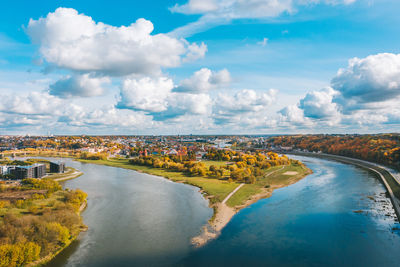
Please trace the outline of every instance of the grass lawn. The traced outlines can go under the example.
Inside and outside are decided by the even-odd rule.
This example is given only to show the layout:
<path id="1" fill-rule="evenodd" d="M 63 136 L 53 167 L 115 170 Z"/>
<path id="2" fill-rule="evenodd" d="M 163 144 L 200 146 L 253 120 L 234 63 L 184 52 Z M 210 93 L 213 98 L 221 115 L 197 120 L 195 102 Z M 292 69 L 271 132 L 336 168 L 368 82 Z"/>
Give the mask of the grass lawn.
<path id="1" fill-rule="evenodd" d="M 305 175 L 310 173 L 310 171 L 307 167 L 290 165 L 283 168 L 281 166 L 273 167 L 267 170 L 262 178 L 258 178 L 256 184 L 246 184 L 241 188 L 227 201 L 227 205 L 233 207 L 244 203 L 254 195 L 262 192 L 262 189 L 267 186 L 274 187 L 284 187 L 289 185 L 303 178 Z M 298 173 L 295 175 L 285 175 L 283 174 L 289 171 Z"/>

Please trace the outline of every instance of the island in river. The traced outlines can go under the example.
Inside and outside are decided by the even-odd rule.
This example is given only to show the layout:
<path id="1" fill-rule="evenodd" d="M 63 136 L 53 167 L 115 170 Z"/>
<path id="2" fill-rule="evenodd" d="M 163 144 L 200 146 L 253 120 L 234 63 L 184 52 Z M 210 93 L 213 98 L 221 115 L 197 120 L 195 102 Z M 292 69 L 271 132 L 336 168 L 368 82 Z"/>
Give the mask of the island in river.
<path id="1" fill-rule="evenodd" d="M 275 189 L 281 188 L 293 184 L 313 172 L 299 161 L 290 159 L 285 156 L 280 156 L 275 153 L 269 152 L 265 155 L 260 154 L 241 154 L 233 161 L 223 160 L 219 161 L 206 159 L 201 161 L 189 161 L 181 163 L 169 157 L 159 157 L 149 156 L 130 159 L 115 158 L 105 159 L 82 159 L 78 161 L 130 169 L 164 177 L 175 182 L 185 183 L 199 187 L 204 195 L 209 201 L 210 207 L 214 208 L 214 214 L 207 225 L 203 226 L 202 233 L 192 239 L 192 245 L 197 246 L 202 246 L 210 240 L 218 236 L 220 232 L 237 212 L 260 199 L 269 197 Z"/>

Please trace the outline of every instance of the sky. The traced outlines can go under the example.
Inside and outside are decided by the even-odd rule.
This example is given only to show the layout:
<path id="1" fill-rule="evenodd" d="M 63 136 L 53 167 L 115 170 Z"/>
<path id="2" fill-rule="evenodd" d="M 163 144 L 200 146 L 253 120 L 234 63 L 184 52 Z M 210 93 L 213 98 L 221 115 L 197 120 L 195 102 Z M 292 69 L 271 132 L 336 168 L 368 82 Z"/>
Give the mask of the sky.
<path id="1" fill-rule="evenodd" d="M 147 1 L 97 0 L 48 0 L 36 1 L 21 0 L 0 2 L 0 135 L 15 134 L 119 134 L 123 135 L 230 134 L 362 133 L 400 132 L 400 126 L 400 2 L 396 0 L 160 0 Z"/>

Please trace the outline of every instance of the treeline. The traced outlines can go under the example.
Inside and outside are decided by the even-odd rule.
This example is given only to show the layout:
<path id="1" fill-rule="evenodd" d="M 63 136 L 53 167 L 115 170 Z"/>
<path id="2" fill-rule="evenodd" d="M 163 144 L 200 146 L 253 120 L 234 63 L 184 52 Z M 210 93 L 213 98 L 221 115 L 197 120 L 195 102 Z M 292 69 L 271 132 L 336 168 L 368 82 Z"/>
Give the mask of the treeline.
<path id="1" fill-rule="evenodd" d="M 150 166 L 148 167 L 160 168 L 168 170 L 180 172 L 184 172 L 189 175 L 193 175 L 206 176 L 207 174 L 207 169 L 204 163 L 200 162 L 190 161 L 183 162 L 177 157 L 173 157 L 171 158 L 167 156 L 162 157 L 150 156 L 144 156 L 128 160 L 131 164 L 135 165 Z"/>
<path id="2" fill-rule="evenodd" d="M 97 153 L 81 152 L 79 156 L 80 159 L 91 160 L 107 160 L 107 153 Z"/>
<path id="3" fill-rule="evenodd" d="M 261 153 L 249 154 L 242 153 L 226 150 L 212 150 L 207 153 L 205 157 L 214 160 L 221 159 L 222 161 L 227 161 L 226 165 L 217 166 L 211 164 L 208 168 L 204 162 L 190 161 L 182 162 L 178 158 L 166 156 L 161 157 L 153 156 L 144 156 L 135 158 L 130 160 L 130 164 L 145 166 L 179 172 L 182 172 L 189 176 L 205 176 L 220 179 L 228 179 L 231 183 L 232 181 L 250 183 L 255 183 L 258 177 L 263 176 L 266 170 L 275 166 L 295 164 L 302 164 L 298 161 L 288 159 L 286 155 L 280 156 L 278 154 L 271 152 L 265 154 Z M 232 160 L 231 162 L 227 162 L 228 158 Z"/>
<path id="4" fill-rule="evenodd" d="M 45 179 L 27 179 L 22 181 L 23 186 L 3 189 L 2 195 L 6 194 L 8 190 L 17 191 L 22 193 L 33 190 L 45 190 L 46 194 L 33 194 L 30 198 L 15 200 L 0 200 L 0 211 L 1 215 L 0 224 L 0 266 L 23 266 L 36 261 L 53 253 L 64 246 L 81 231 L 82 222 L 78 212 L 81 206 L 86 200 L 87 194 L 80 190 L 62 190 L 60 185 L 56 181 Z"/>
<path id="5" fill-rule="evenodd" d="M 341 136 L 323 135 L 286 136 L 272 137 L 270 140 L 271 144 L 275 146 L 281 146 L 292 147 L 298 149 L 307 150 L 311 152 L 320 152 L 345 156 L 371 161 L 400 169 L 400 135 L 396 134 L 383 134 L 379 135 L 345 135 Z"/>

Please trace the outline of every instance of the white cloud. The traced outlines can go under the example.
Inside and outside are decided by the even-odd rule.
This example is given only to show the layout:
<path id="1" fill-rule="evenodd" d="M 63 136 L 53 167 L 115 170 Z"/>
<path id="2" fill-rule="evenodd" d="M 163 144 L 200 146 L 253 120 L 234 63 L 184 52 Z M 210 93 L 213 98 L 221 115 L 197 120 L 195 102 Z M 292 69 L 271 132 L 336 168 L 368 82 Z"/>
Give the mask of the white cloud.
<path id="1" fill-rule="evenodd" d="M 259 112 L 263 112 L 271 105 L 275 98 L 277 91 L 271 88 L 267 93 L 259 93 L 253 90 L 249 90 L 245 89 L 238 92 L 234 95 L 220 94 L 218 96 L 214 101 L 213 110 L 213 117 L 216 123 L 219 124 L 233 123 L 236 121 L 241 120 L 240 116 L 253 116 L 251 114 Z"/>
<path id="2" fill-rule="evenodd" d="M 171 11 L 174 12 L 186 14 L 195 14 L 208 12 L 215 11 L 218 9 L 217 0 L 189 0 L 187 4 L 181 5 L 176 4 L 173 8 L 170 8 Z"/>
<path id="3" fill-rule="evenodd" d="M 63 107 L 63 103 L 59 98 L 52 96 L 47 93 L 36 92 L 32 92 L 24 96 L 19 95 L 15 94 L 7 95 L 2 95 L 0 98 L 0 111 L 6 113 L 25 115 L 49 115 L 58 114 L 61 112 L 60 108 Z"/>
<path id="4" fill-rule="evenodd" d="M 305 97 L 300 100 L 298 105 L 285 108 L 280 112 L 284 119 L 289 122 L 300 123 L 304 120 L 308 120 L 321 126 L 332 126 L 341 124 L 348 127 L 361 126 L 376 126 L 386 124 L 398 124 L 400 111 L 400 55 L 386 53 L 382 54 L 372 55 L 362 59 L 356 58 L 351 59 L 347 67 L 339 70 L 337 74 L 332 80 L 331 87 L 307 93 Z"/>
<path id="5" fill-rule="evenodd" d="M 185 14 L 199 14 L 203 15 L 200 19 L 196 21 L 176 29 L 170 34 L 173 36 L 188 36 L 214 26 L 228 23 L 232 20 L 237 19 L 257 19 L 274 18 L 286 13 L 289 14 L 295 13 L 301 6 L 317 4 L 323 3 L 321 4 L 336 5 L 341 4 L 348 5 L 355 2 L 357 0 L 190 0 L 186 3 L 181 5 L 177 4 L 169 9 L 173 12 Z"/>
<path id="6" fill-rule="evenodd" d="M 153 123 L 150 118 L 142 113 L 136 112 L 128 112 L 121 110 L 115 108 L 111 106 L 104 106 L 99 108 L 91 109 L 87 109 L 83 107 L 75 105 L 73 105 L 68 110 L 65 115 L 59 117 L 58 121 L 75 127 L 93 127 L 109 129 L 112 127 L 122 128 L 131 127 L 137 128 L 139 127 L 146 128 L 152 125 Z"/>
<path id="7" fill-rule="evenodd" d="M 195 43 L 192 44 L 188 44 L 187 49 L 187 53 L 185 57 L 183 58 L 183 62 L 187 62 L 194 61 L 196 60 L 204 57 L 207 51 L 207 47 L 203 42 L 199 45 Z"/>
<path id="8" fill-rule="evenodd" d="M 257 42 L 257 44 L 263 46 L 261 47 L 265 47 L 267 44 L 269 40 L 268 38 L 263 38 L 263 40 L 259 42 Z"/>
<path id="9" fill-rule="evenodd" d="M 195 1 L 191 0 L 189 2 L 183 5 L 175 5 L 170 11 L 186 14 L 212 14 L 232 19 L 237 18 L 259 18 L 276 16 L 286 11 L 290 12 L 292 9 L 292 0 L 237 0 L 223 1 L 219 0 L 211 1 L 206 1 L 200 5 L 200 0 Z"/>
<path id="10" fill-rule="evenodd" d="M 341 93 L 336 91 L 329 87 L 318 91 L 314 91 L 307 93 L 305 97 L 299 101 L 299 107 L 304 110 L 304 115 L 307 117 L 317 119 L 332 119 L 337 120 L 338 117 L 340 117 L 337 105 L 336 103 L 333 103 L 333 98 Z"/>
<path id="11" fill-rule="evenodd" d="M 58 96 L 62 98 L 67 98 L 75 96 L 86 97 L 101 96 L 104 92 L 103 84 L 110 83 L 110 79 L 107 77 L 91 77 L 90 74 L 84 74 L 82 75 L 75 75 L 71 76 L 69 75 L 62 78 L 49 86 L 49 93 L 52 95 Z"/>
<path id="12" fill-rule="evenodd" d="M 212 89 L 222 88 L 230 83 L 231 79 L 230 74 L 226 69 L 216 72 L 211 71 L 211 69 L 203 68 L 198 71 L 194 73 L 191 77 L 182 81 L 179 86 L 174 89 L 175 92 L 203 93 L 204 93 Z"/>
<path id="13" fill-rule="evenodd" d="M 400 96 L 400 54 L 381 53 L 383 54 L 372 55 L 362 59 L 356 58 L 351 59 L 347 67 L 339 70 L 337 74 L 332 80 L 332 87 L 343 95 L 345 102 L 348 99 L 352 99 L 360 104 L 386 101 Z"/>
<path id="14" fill-rule="evenodd" d="M 280 123 L 279 121 L 280 126 L 286 126 L 290 127 L 301 126 L 312 126 L 313 122 L 308 118 L 304 116 L 304 110 L 299 108 L 297 105 L 290 105 L 286 107 L 279 111 L 280 117 Z"/>
<path id="15" fill-rule="evenodd" d="M 210 112 L 211 108 L 211 97 L 207 94 L 199 94 L 177 93 L 172 93 L 167 99 L 167 104 L 168 108 L 163 112 L 156 113 L 152 113 L 155 120 L 160 121 L 168 120 L 177 118 L 181 117 L 185 115 L 206 115 Z"/>
<path id="16" fill-rule="evenodd" d="M 120 99 L 119 103 L 117 105 L 118 108 L 137 110 L 151 112 L 161 112 L 167 110 L 167 98 L 170 94 L 174 86 L 172 80 L 168 78 L 164 77 L 155 78 L 145 77 L 146 78 L 138 79 L 128 78 L 124 80 L 121 88 Z"/>
<path id="17" fill-rule="evenodd" d="M 148 20 L 140 19 L 128 26 L 115 27 L 101 22 L 96 23 L 92 18 L 83 14 L 79 14 L 76 10 L 69 8 L 57 8 L 54 13 L 49 13 L 47 17 L 36 20 L 31 19 L 27 27 L 27 31 L 33 42 L 39 45 L 42 57 L 49 63 L 61 68 L 84 72 L 94 72 L 107 75 L 150 74 L 159 74 L 163 68 L 180 66 L 182 59 L 191 60 L 204 56 L 206 49 L 205 45 L 190 44 L 182 39 L 178 40 L 163 34 L 151 34 L 153 30 L 153 24 Z"/>

